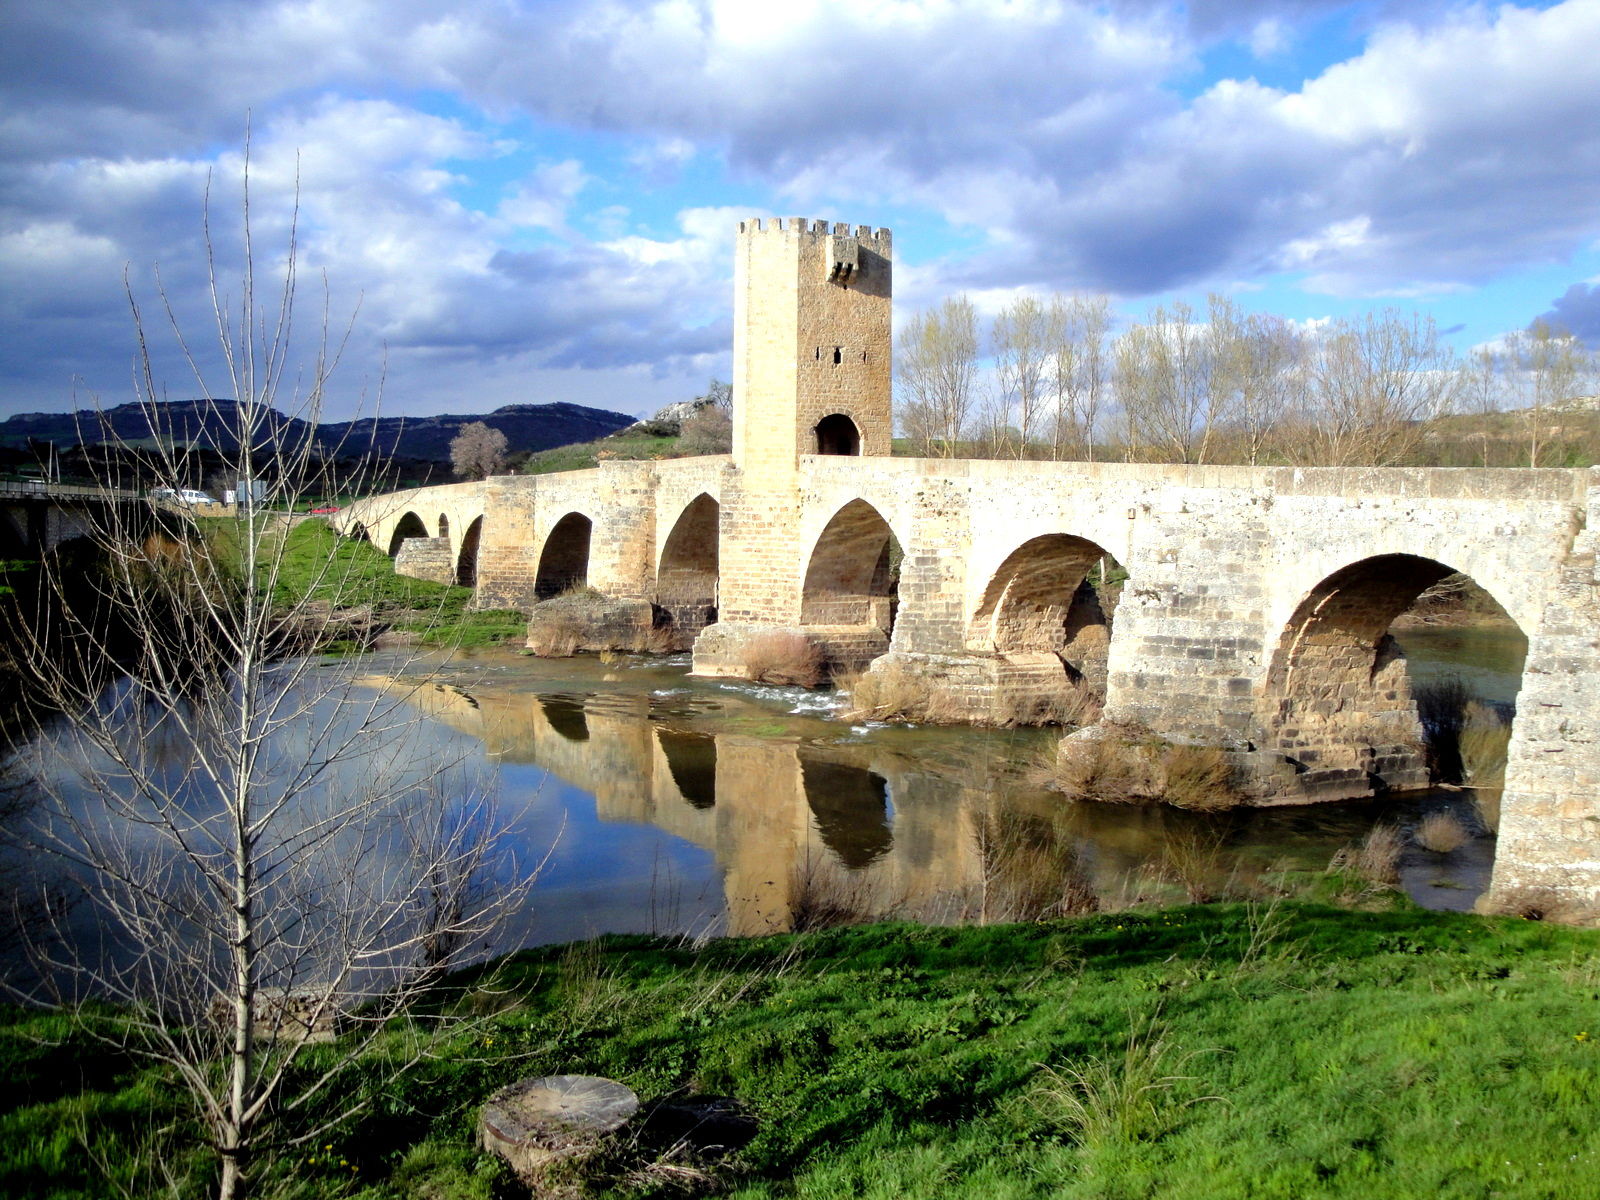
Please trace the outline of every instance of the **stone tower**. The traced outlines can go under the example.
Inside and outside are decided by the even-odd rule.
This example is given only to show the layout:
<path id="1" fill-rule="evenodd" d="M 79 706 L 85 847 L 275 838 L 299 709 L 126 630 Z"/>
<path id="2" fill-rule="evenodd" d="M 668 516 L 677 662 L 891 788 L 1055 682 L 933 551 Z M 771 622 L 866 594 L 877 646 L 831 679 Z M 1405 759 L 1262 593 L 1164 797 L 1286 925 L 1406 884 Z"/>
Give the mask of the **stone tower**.
<path id="1" fill-rule="evenodd" d="M 747 477 L 775 482 L 794 475 L 800 454 L 855 454 L 885 456 L 891 453 L 891 352 L 892 256 L 890 230 L 792 218 L 742 221 L 738 227 L 735 272 L 733 453 Z"/>

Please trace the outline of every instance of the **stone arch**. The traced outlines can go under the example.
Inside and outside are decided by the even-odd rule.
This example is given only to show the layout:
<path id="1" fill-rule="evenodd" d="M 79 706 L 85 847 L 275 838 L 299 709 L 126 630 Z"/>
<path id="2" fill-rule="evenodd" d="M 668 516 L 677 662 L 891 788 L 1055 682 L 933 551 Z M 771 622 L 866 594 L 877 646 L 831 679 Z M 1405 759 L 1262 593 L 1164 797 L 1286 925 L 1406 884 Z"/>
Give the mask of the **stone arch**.
<path id="1" fill-rule="evenodd" d="M 408 511 L 399 518 L 390 539 L 387 554 L 392 558 L 397 555 L 404 541 L 411 538 L 425 538 L 429 537 L 425 522 L 413 511 Z"/>
<path id="2" fill-rule="evenodd" d="M 447 514 L 441 512 L 438 517 L 437 524 L 437 536 L 444 538 L 450 537 L 450 523 Z"/>
<path id="3" fill-rule="evenodd" d="M 1390 788 L 1422 786 L 1429 782 L 1422 726 L 1404 654 L 1390 630 L 1395 620 L 1413 606 L 1420 595 L 1457 572 L 1435 559 L 1393 552 L 1356 561 L 1328 574 L 1304 596 L 1283 628 L 1261 689 L 1260 722 L 1265 748 L 1282 754 L 1297 774 L 1297 786 L 1311 798 L 1353 796 Z M 1507 624 L 1522 631 L 1496 602 Z"/>
<path id="4" fill-rule="evenodd" d="M 834 514 L 818 537 L 809 559 L 802 593 L 801 624 L 808 625 L 874 626 L 886 633 L 891 632 L 897 603 L 900 545 L 887 521 L 873 505 L 858 498 L 847 503 Z"/>
<path id="5" fill-rule="evenodd" d="M 820 455 L 847 456 L 856 456 L 861 454 L 861 434 L 856 424 L 847 414 L 833 413 L 822 418 L 814 428 L 815 452 Z"/>
<path id="6" fill-rule="evenodd" d="M 546 539 L 540 557 L 535 582 L 535 597 L 539 600 L 549 599 L 569 589 L 587 584 L 589 558 L 593 524 L 590 518 L 578 512 L 569 512 L 557 522 Z"/>
<path id="7" fill-rule="evenodd" d="M 1088 577 L 1097 563 L 1116 563 L 1100 544 L 1074 535 L 1051 533 L 1028 538 L 1004 559 L 989 580 L 969 628 L 969 645 L 976 649 L 1003 652 L 1052 652 L 1061 658 L 1075 677 L 1085 677 L 1098 686 L 1104 686 L 1111 629 L 1110 606 Z"/>
<path id="8" fill-rule="evenodd" d="M 370 545 L 372 539 L 366 526 L 361 521 L 357 520 L 349 524 L 344 536 L 351 540 L 367 541 Z"/>
<path id="9" fill-rule="evenodd" d="M 720 505 L 716 499 L 702 491 L 682 509 L 664 544 L 657 570 L 657 604 L 671 617 L 676 639 L 691 641 L 700 630 L 717 620 L 719 593 Z"/>
<path id="10" fill-rule="evenodd" d="M 482 534 L 483 518 L 480 514 L 469 523 L 462 537 L 456 565 L 455 582 L 460 586 L 475 587 L 478 553 Z"/>

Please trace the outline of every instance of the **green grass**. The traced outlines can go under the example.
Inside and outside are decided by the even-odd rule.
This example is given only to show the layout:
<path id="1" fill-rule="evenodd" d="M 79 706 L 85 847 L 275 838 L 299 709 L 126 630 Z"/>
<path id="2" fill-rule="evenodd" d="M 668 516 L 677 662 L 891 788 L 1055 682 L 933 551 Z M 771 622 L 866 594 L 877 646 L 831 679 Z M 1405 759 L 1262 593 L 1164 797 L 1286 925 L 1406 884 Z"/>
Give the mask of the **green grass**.
<path id="1" fill-rule="evenodd" d="M 602 455 L 612 459 L 635 460 L 668 457 L 678 444 L 676 436 L 658 436 L 636 433 L 625 436 L 613 436 L 589 442 L 571 444 L 537 452 L 531 455 L 522 469 L 523 474 L 538 474 L 591 468 L 596 466 Z"/>
<path id="2" fill-rule="evenodd" d="M 636 937 L 527 952 L 508 961 L 495 993 L 459 979 L 490 1022 L 408 1075 L 310 1152 L 281 1158 L 269 1174 L 316 1197 L 513 1196 L 496 1164 L 472 1149 L 472 1121 L 484 1095 L 516 1077 L 591 1072 L 624 1080 L 648 1104 L 665 1097 L 732 1096 L 759 1122 L 753 1142 L 710 1170 L 734 1197 L 1256 1197 L 1592 1197 L 1600 1160 L 1592 1109 L 1600 1084 L 1600 934 L 1538 924 L 1401 910 L 1376 913 L 1289 903 L 1270 911 L 1230 905 L 1133 912 L 1032 925 L 960 930 L 892 925 L 689 947 Z M 158 1073 L 103 1054 L 56 1017 L 11 1013 L 0 1026 L 0 1069 L 13 1084 L 0 1099 L 0 1194 L 100 1195 L 72 1142 L 85 1120 L 116 1171 L 175 1117 Z M 672 1179 L 642 1168 L 661 1152 L 647 1130 L 615 1157 L 590 1164 L 585 1182 L 593 1195 L 668 1194 Z M 181 1136 L 167 1152 L 189 1155 Z"/>
<path id="3" fill-rule="evenodd" d="M 474 596 L 473 589 L 440 584 L 395 574 L 392 560 L 367 541 L 340 538 L 323 520 L 307 520 L 299 522 L 286 536 L 279 579 L 273 593 L 273 603 L 286 607 L 303 600 L 326 602 L 343 609 L 372 605 L 375 616 L 390 623 L 392 629 L 415 633 L 424 644 L 479 646 L 523 638 L 527 619 L 521 612 L 501 610 L 472 611 L 467 608 Z"/>

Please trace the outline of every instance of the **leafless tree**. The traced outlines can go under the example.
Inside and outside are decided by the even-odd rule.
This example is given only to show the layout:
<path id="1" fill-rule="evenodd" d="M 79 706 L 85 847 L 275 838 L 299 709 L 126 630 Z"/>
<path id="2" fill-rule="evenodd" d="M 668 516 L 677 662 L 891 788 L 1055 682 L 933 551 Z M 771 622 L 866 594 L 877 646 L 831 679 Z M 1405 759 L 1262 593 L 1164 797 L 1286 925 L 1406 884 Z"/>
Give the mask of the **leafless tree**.
<path id="1" fill-rule="evenodd" d="M 997 397 L 1008 419 L 1000 423 L 1007 426 L 1014 419 L 1017 436 L 1011 452 L 1017 457 L 1028 457 L 1043 422 L 1050 356 L 1059 340 L 1052 329 L 1052 309 L 1032 295 L 1022 295 L 1001 310 L 995 319 L 992 330 L 992 344 L 996 371 Z"/>
<path id="2" fill-rule="evenodd" d="M 42 698 L 60 717 L 15 749 L 37 788 L 22 835 L 78 883 L 85 926 L 34 941 L 34 994 L 112 1000 L 121 1046 L 163 1062 L 186 1093 L 218 1159 L 217 1196 L 243 1197 L 272 1158 L 349 1115 L 359 1101 L 340 1091 L 340 1081 L 388 1022 L 444 971 L 480 950 L 498 916 L 523 898 L 528 874 L 504 862 L 492 787 L 457 763 L 430 761 L 407 749 L 408 687 L 367 687 L 351 665 L 295 654 L 324 630 L 348 585 L 346 558 L 328 555 L 299 601 L 283 602 L 290 514 L 303 496 L 332 493 L 315 440 L 289 440 L 278 402 L 315 425 L 344 342 L 324 317 L 303 360 L 291 338 L 298 280 L 292 232 L 281 277 L 258 296 L 246 165 L 241 288 L 230 302 L 213 258 L 210 275 L 216 341 L 188 342 L 165 291 L 160 296 L 199 396 L 235 398 L 208 402 L 212 449 L 229 461 L 231 477 L 262 483 L 241 493 L 237 517 L 216 517 L 107 490 L 87 530 L 103 561 L 87 606 L 59 575 L 51 602 L 15 636 Z M 129 288 L 138 339 L 138 399 L 158 426 L 163 410 L 147 321 Z M 151 477 L 178 479 L 177 450 L 158 444 L 119 447 Z M 389 1041 L 380 1070 L 404 1071 L 427 1046 L 415 1013 L 404 1036 Z M 342 1031 L 334 1049 L 309 1060 L 303 1049 L 329 1031 Z M 39 637 L 41 622 L 57 622 L 59 637 Z M 79 669 L 61 670 L 61 646 Z"/>
<path id="3" fill-rule="evenodd" d="M 1212 440 L 1225 415 L 1221 408 L 1221 395 L 1211 389 L 1211 360 L 1205 328 L 1195 320 L 1192 308 L 1184 302 L 1152 308 L 1146 323 L 1132 327 L 1117 343 L 1116 392 L 1127 418 L 1130 447 L 1149 446 L 1168 462 L 1201 463 L 1208 461 Z"/>
<path id="4" fill-rule="evenodd" d="M 1253 466 L 1259 461 L 1301 381 L 1301 341 L 1295 329 L 1282 319 L 1264 314 L 1245 314 L 1234 300 L 1214 294 L 1208 300 L 1208 337 L 1211 363 L 1210 388 L 1215 399 L 1215 410 L 1238 437 L 1237 455 Z"/>
<path id="5" fill-rule="evenodd" d="M 508 452 L 508 441 L 504 432 L 493 428 L 482 422 L 472 422 L 462 427 L 450 445 L 452 466 L 456 476 L 469 480 L 481 480 L 504 471 Z"/>
<path id="6" fill-rule="evenodd" d="M 1093 462 L 1102 410 L 1111 389 L 1112 361 L 1109 343 L 1111 323 L 1109 298 L 1103 295 L 1075 295 L 1065 298 L 1057 296 L 1052 299 L 1049 328 L 1055 339 L 1051 363 L 1054 407 L 1052 425 L 1052 456 L 1059 459 L 1071 448 Z"/>
<path id="7" fill-rule="evenodd" d="M 716 402 L 704 406 L 683 421 L 676 451 L 683 456 L 726 454 L 732 450 L 732 420 L 729 410 Z"/>
<path id="8" fill-rule="evenodd" d="M 1451 349 L 1439 339 L 1433 319 L 1392 309 L 1353 319 L 1339 319 L 1317 331 L 1309 356 L 1304 402 L 1293 436 L 1286 440 L 1285 453 L 1298 465 L 1396 465 L 1413 453 L 1423 434 L 1422 422 L 1451 411 L 1462 381 Z"/>
<path id="9" fill-rule="evenodd" d="M 1600 375 L 1599 356 L 1566 331 L 1540 319 L 1526 330 L 1507 335 L 1495 356 L 1498 372 L 1500 405 L 1510 410 L 1521 410 L 1526 425 L 1527 465 L 1544 466 L 1549 435 L 1547 425 L 1553 412 L 1559 411 L 1563 403 L 1586 393 Z"/>
<path id="10" fill-rule="evenodd" d="M 924 457 L 951 457 L 961 452 L 962 441 L 968 434 L 974 405 L 980 347 L 975 308 L 964 295 L 946 299 L 939 307 L 912 317 L 900 339 L 898 378 L 903 392 L 899 412 L 903 428 Z"/>

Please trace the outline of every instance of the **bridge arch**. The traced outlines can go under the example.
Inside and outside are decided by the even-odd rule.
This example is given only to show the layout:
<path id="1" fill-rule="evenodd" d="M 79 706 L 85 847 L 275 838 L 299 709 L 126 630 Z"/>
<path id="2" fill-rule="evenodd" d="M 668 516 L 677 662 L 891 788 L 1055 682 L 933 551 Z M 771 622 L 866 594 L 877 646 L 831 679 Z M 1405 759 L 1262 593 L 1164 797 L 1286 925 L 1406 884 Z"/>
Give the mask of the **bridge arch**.
<path id="1" fill-rule="evenodd" d="M 801 623 L 805 625 L 839 625 L 874 626 L 886 632 L 891 631 L 898 600 L 898 579 L 901 545 L 885 517 L 871 504 L 859 498 L 849 501 L 834 513 L 817 538 L 808 560 L 801 600 Z"/>
<path id="2" fill-rule="evenodd" d="M 471 520 L 463 533 L 456 560 L 455 581 L 458 586 L 476 587 L 478 553 L 482 534 L 483 516 L 479 515 Z"/>
<path id="3" fill-rule="evenodd" d="M 535 599 L 544 600 L 587 583 L 593 522 L 587 515 L 570 511 L 557 521 L 546 538 L 540 556 L 535 581 Z"/>
<path id="4" fill-rule="evenodd" d="M 1436 710 L 1425 723 L 1419 715 L 1418 698 L 1404 652 L 1391 627 L 1428 590 L 1458 574 L 1450 564 L 1408 553 L 1384 553 L 1355 561 L 1330 573 L 1306 592 L 1280 631 L 1261 689 L 1260 716 L 1267 746 L 1288 757 L 1300 775 L 1300 787 L 1312 795 L 1361 794 L 1368 784 L 1380 788 L 1420 786 L 1428 782 L 1427 764 L 1419 748 L 1426 743 L 1434 756 L 1434 768 L 1448 776 L 1462 768 L 1450 729 L 1438 725 L 1462 714 Z M 1509 627 L 1526 634 L 1491 594 L 1485 593 Z M 1458 709 L 1471 697 L 1465 693 L 1458 699 L 1446 698 L 1446 705 Z"/>
<path id="5" fill-rule="evenodd" d="M 1043 651 L 1058 654 L 1076 675 L 1103 685 L 1111 633 L 1111 619 L 1105 599 L 1088 578 L 1098 563 L 1116 563 L 1102 546 L 1088 539 L 1065 533 L 1046 533 L 1027 539 L 1007 555 L 991 575 L 969 626 L 968 645 L 975 650 L 1007 652 Z"/>
<path id="6" fill-rule="evenodd" d="M 657 570 L 657 604 L 671 616 L 676 639 L 691 641 L 700 630 L 717 620 L 720 578 L 720 503 L 706 492 L 696 495 L 680 512 L 664 544 Z"/>
<path id="7" fill-rule="evenodd" d="M 413 511 L 407 511 L 397 521 L 389 541 L 387 553 L 390 558 L 394 558 L 399 551 L 403 542 L 411 538 L 428 538 L 429 533 L 422 519 Z"/>

